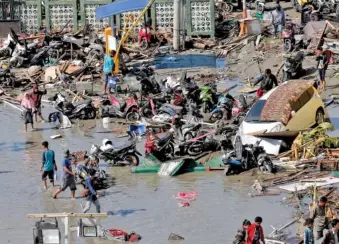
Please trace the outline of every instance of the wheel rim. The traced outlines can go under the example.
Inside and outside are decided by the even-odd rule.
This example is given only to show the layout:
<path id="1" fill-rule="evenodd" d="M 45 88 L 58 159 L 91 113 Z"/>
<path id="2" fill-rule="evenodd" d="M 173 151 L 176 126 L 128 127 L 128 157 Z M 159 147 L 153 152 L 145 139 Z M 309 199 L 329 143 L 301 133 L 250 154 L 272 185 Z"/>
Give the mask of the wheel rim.
<path id="1" fill-rule="evenodd" d="M 142 50 L 146 50 L 148 45 L 147 46 L 147 41 L 144 39 L 143 39 L 140 45 L 140 49 Z"/>
<path id="2" fill-rule="evenodd" d="M 136 157 L 137 156 L 132 155 L 128 155 L 124 157 L 124 161 L 126 161 L 130 163 L 130 165 L 136 166 L 138 165 L 138 161 Z"/>
<path id="3" fill-rule="evenodd" d="M 135 112 L 133 112 L 129 114 L 127 119 L 130 121 L 134 121 L 138 120 L 138 114 Z"/>
<path id="4" fill-rule="evenodd" d="M 324 117 L 322 113 L 322 112 L 319 111 L 318 113 L 317 111 L 316 122 L 318 125 L 324 122 Z"/>
<path id="5" fill-rule="evenodd" d="M 194 144 L 189 148 L 191 149 L 189 149 L 191 153 L 198 154 L 202 153 L 202 144 L 200 143 L 196 143 L 198 144 Z"/>
<path id="6" fill-rule="evenodd" d="M 173 153 L 171 145 L 167 145 L 169 146 L 166 146 L 165 151 L 165 155 L 166 157 L 170 157 L 174 154 Z"/>
<path id="7" fill-rule="evenodd" d="M 151 118 L 153 114 L 151 110 L 152 109 L 146 108 L 144 108 L 143 113 L 146 118 Z"/>
<path id="8" fill-rule="evenodd" d="M 86 119 L 86 113 L 84 109 L 80 112 L 80 119 Z"/>
<path id="9" fill-rule="evenodd" d="M 226 12 L 232 12 L 233 8 L 233 5 L 229 4 L 226 4 Z"/>
<path id="10" fill-rule="evenodd" d="M 292 48 L 292 44 L 290 40 L 286 40 L 284 44 L 285 48 L 285 51 L 289 52 L 289 50 L 290 52 Z"/>

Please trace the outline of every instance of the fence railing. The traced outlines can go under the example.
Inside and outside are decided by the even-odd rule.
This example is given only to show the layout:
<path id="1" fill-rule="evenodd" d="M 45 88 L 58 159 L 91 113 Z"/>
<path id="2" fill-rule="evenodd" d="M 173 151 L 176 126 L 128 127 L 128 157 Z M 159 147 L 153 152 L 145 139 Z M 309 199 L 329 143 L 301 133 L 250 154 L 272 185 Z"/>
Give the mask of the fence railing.
<path id="1" fill-rule="evenodd" d="M 24 0 L 0 0 L 0 20 L 20 20 L 21 26 L 21 32 L 29 34 L 34 34 L 38 32 L 41 27 L 45 27 L 49 30 L 57 30 L 65 27 L 66 30 L 77 30 L 82 27 L 86 23 L 95 29 L 102 29 L 108 26 L 113 22 L 119 27 L 122 28 L 127 20 L 127 26 L 131 25 L 133 21 L 141 11 L 137 11 L 126 13 L 99 21 L 96 21 L 95 11 L 97 7 L 113 1 L 111 0 Z M 214 36 L 214 0 L 183 0 L 183 6 L 182 23 L 186 23 L 184 27 L 187 31 L 187 35 L 207 35 Z M 148 14 L 153 19 L 153 28 L 156 29 L 173 27 L 173 0 L 156 0 Z M 129 18 L 133 15 L 135 18 Z"/>

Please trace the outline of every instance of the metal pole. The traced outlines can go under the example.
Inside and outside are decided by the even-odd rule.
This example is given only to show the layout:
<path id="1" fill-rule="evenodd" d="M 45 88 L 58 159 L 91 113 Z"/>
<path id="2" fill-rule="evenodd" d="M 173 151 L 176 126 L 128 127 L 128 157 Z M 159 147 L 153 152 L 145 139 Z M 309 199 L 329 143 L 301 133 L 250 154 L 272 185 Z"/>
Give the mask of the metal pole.
<path id="1" fill-rule="evenodd" d="M 246 0 L 243 0 L 243 18 L 247 18 L 247 14 L 246 5 Z"/>
<path id="2" fill-rule="evenodd" d="M 181 21 L 182 25 L 181 27 L 182 35 L 182 49 L 185 50 L 185 46 L 186 32 L 186 6 L 185 8 L 186 4 L 186 1 L 184 0 L 182 2 L 181 8 L 182 22 Z"/>
<path id="3" fill-rule="evenodd" d="M 65 217 L 64 223 L 65 227 L 64 238 L 64 244 L 68 244 L 69 242 L 68 243 L 69 239 L 69 217 L 67 217 L 69 216 Z"/>
<path id="4" fill-rule="evenodd" d="M 174 12 L 173 29 L 173 46 L 174 50 L 179 50 L 180 46 L 180 10 L 181 0 L 174 0 Z"/>

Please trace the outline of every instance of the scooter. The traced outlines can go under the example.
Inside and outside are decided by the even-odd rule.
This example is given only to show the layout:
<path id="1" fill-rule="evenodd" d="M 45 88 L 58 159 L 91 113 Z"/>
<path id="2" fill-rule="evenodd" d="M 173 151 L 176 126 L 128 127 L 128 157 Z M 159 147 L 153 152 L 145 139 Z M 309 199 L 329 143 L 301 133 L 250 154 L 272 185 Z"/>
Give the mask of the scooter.
<path id="1" fill-rule="evenodd" d="M 242 158 L 244 161 L 245 165 L 245 169 L 249 169 L 255 166 L 259 168 L 262 171 L 270 173 L 273 173 L 274 167 L 273 163 L 262 146 L 259 146 L 260 142 L 260 140 L 253 145 L 253 144 L 247 145 L 249 144 L 243 145 L 243 149 Z"/>
<path id="2" fill-rule="evenodd" d="M 303 48 L 305 47 L 307 43 L 305 45 L 304 42 L 304 35 L 297 35 L 295 30 L 296 26 L 296 25 L 290 22 L 286 24 L 285 27 L 284 31 L 282 33 L 284 44 L 284 51 L 286 52 L 290 52 L 299 47 Z"/>
<path id="3" fill-rule="evenodd" d="M 124 101 L 122 102 L 112 95 L 108 95 L 109 99 L 102 102 L 101 109 L 101 117 L 112 117 L 123 118 L 129 121 L 136 121 L 141 118 L 140 117 L 139 112 L 139 108 L 136 97 L 133 93 L 130 97 L 126 102 Z"/>
<path id="4" fill-rule="evenodd" d="M 218 101 L 218 103 L 214 109 L 212 110 L 210 120 L 213 122 L 220 120 L 224 118 L 227 120 L 229 120 L 232 116 L 232 110 L 234 103 L 235 99 L 231 95 L 227 94 L 225 95 L 220 95 Z"/>
<path id="5" fill-rule="evenodd" d="M 139 48 L 142 50 L 146 50 L 151 42 L 152 36 L 152 27 L 150 25 L 146 25 L 139 30 L 138 39 Z"/>
<path id="6" fill-rule="evenodd" d="M 142 77 L 140 81 L 141 87 L 141 93 L 143 96 L 147 96 L 150 94 L 157 94 L 161 93 L 161 88 L 159 84 L 156 80 L 154 76 L 150 76 L 152 77 Z"/>
<path id="7" fill-rule="evenodd" d="M 100 147 L 94 144 L 92 146 L 90 151 L 90 155 L 96 159 L 98 161 L 101 159 L 115 166 L 138 166 L 139 164 L 139 159 L 138 155 L 141 156 L 143 155 L 137 151 L 136 147 L 136 143 L 134 140 L 133 142 L 128 144 L 121 147 L 114 147 L 112 141 L 105 138 L 102 142 L 102 146 Z"/>
<path id="8" fill-rule="evenodd" d="M 171 129 L 164 137 L 158 138 L 152 133 L 147 133 L 147 138 L 145 144 L 145 154 L 147 154 L 151 153 L 157 158 L 161 161 L 165 161 L 170 159 L 174 157 L 174 131 Z"/>
<path id="9" fill-rule="evenodd" d="M 106 172 L 98 167 L 94 170 L 96 170 L 96 173 L 93 182 L 93 186 L 96 190 L 105 189 L 107 188 L 107 184 L 106 179 L 107 181 Z M 78 164 L 75 168 L 75 173 L 76 175 L 75 180 L 77 184 L 82 184 L 84 187 L 85 189 L 86 183 L 86 179 L 89 173 L 89 168 L 81 164 Z"/>
<path id="10" fill-rule="evenodd" d="M 213 151 L 217 151 L 220 147 L 220 143 L 211 136 L 214 135 L 216 131 L 212 130 L 204 133 L 202 133 L 195 138 L 190 139 L 180 143 L 179 146 L 179 151 L 176 152 L 176 155 L 179 156 L 189 155 L 195 157 L 193 156 L 197 156 L 206 151 L 212 150 Z"/>
<path id="11" fill-rule="evenodd" d="M 199 97 L 201 104 L 202 113 L 207 113 L 211 111 L 213 107 L 216 102 L 215 101 L 215 92 L 213 88 L 209 86 L 204 86 L 200 87 L 200 97 Z"/>
<path id="12" fill-rule="evenodd" d="M 305 7 L 301 10 L 303 13 L 303 17 L 302 22 L 305 26 L 308 22 L 313 21 L 318 21 L 323 19 L 323 12 L 322 12 L 320 7 L 317 9 L 316 9 L 311 5 L 306 5 L 308 6 L 303 6 Z"/>
<path id="13" fill-rule="evenodd" d="M 223 155 L 222 160 L 225 166 L 224 173 L 225 176 L 233 175 L 237 175 L 245 171 L 243 163 L 241 160 L 237 160 L 234 156 L 234 151 L 232 151 L 225 154 Z"/>
<path id="14" fill-rule="evenodd" d="M 79 119 L 83 120 L 90 119 L 94 119 L 96 116 L 96 110 L 93 105 L 91 100 L 90 99 L 82 101 L 78 103 L 73 104 L 69 102 L 67 102 L 65 98 L 61 93 L 58 93 L 53 96 L 51 100 L 53 101 L 54 106 L 58 112 L 54 112 L 50 113 L 49 118 L 49 122 L 54 122 L 58 119 L 60 123 L 62 123 L 62 119 L 61 118 L 60 113 L 66 116 L 70 119 Z"/>
<path id="15" fill-rule="evenodd" d="M 298 79 L 304 75 L 305 75 L 305 71 L 303 68 L 302 63 L 304 59 L 304 53 L 300 51 L 295 54 L 285 54 L 283 55 L 285 59 L 283 69 L 283 81 L 287 81 L 291 79 Z"/>

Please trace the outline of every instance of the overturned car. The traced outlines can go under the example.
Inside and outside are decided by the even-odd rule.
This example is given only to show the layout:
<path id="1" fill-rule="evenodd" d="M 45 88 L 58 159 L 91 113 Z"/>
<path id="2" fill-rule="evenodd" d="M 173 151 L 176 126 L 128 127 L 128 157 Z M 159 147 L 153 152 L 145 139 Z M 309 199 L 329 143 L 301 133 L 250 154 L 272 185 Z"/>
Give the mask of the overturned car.
<path id="1" fill-rule="evenodd" d="M 302 80 L 290 80 L 271 90 L 262 96 L 252 107 L 248 112 L 244 120 L 241 124 L 234 140 L 234 144 L 235 150 L 242 150 L 244 144 L 254 144 L 260 141 L 260 146 L 264 147 L 265 151 L 271 155 L 278 155 L 283 149 L 289 149 L 289 142 L 301 131 L 307 129 L 312 126 L 320 124 L 328 118 L 328 114 L 321 98 L 314 86 L 314 81 Z"/>

